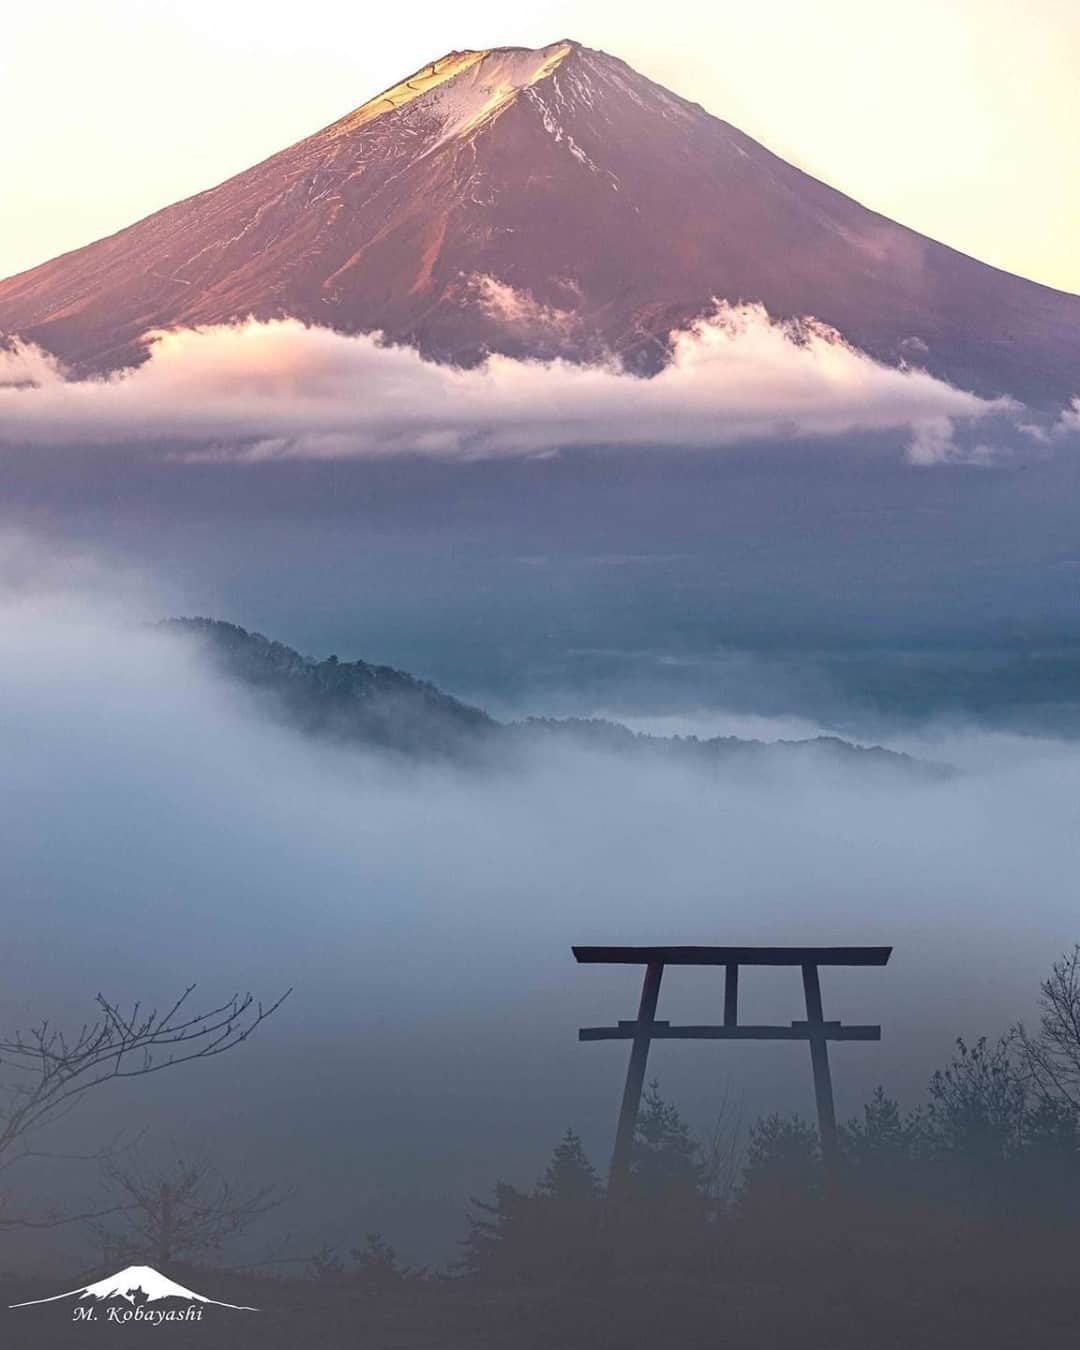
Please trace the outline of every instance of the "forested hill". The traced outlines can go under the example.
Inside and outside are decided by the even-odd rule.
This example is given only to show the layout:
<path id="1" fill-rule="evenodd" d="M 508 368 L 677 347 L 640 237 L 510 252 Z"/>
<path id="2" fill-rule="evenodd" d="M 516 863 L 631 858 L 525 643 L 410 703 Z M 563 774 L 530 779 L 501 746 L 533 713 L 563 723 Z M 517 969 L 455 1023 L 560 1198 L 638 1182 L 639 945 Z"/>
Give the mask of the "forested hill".
<path id="1" fill-rule="evenodd" d="M 432 684 L 392 667 L 329 657 L 321 661 L 304 656 L 288 646 L 227 622 L 202 617 L 169 619 L 160 626 L 201 643 L 217 670 L 255 690 L 265 711 L 306 734 L 334 742 L 389 750 L 414 758 L 489 763 L 528 751 L 568 747 L 647 758 L 676 758 L 705 764 L 817 757 L 919 777 L 937 778 L 949 770 L 878 746 L 864 747 L 830 736 L 772 743 L 731 737 L 659 737 L 636 732 L 619 723 L 597 718 L 535 718 L 501 723 L 481 709 L 450 696 Z"/>
<path id="2" fill-rule="evenodd" d="M 393 668 L 360 661 L 339 661 L 335 655 L 320 661 L 305 657 L 286 645 L 229 623 L 207 618 L 167 619 L 162 627 L 189 634 L 203 643 L 219 670 L 264 694 L 267 707 L 305 733 L 341 742 L 353 742 L 421 756 L 455 757 L 475 752 L 493 738 L 500 725 L 481 710 L 449 696 L 431 684 Z"/>

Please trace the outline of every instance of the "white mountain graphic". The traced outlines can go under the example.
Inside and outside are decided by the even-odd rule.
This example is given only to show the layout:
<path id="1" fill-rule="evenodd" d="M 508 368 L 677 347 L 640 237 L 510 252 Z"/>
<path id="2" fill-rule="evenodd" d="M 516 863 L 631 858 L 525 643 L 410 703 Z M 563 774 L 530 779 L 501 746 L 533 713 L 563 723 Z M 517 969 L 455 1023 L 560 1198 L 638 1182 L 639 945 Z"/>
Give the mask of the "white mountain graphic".
<path id="1" fill-rule="evenodd" d="M 149 1266 L 129 1266 L 116 1274 L 89 1285 L 46 1298 L 8 1305 L 13 1308 L 36 1305 L 71 1298 L 104 1300 L 118 1297 L 132 1304 L 140 1292 L 150 1302 L 173 1298 L 247 1311 L 257 1311 L 245 1305 L 235 1305 L 206 1297 L 186 1288 L 162 1275 Z"/>

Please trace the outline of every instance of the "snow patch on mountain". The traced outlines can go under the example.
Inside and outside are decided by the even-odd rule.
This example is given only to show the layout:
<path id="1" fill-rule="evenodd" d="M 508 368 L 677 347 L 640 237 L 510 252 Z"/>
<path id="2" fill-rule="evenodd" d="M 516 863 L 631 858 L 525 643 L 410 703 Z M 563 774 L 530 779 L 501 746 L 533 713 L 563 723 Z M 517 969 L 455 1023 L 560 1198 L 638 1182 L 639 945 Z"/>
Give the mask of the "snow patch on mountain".
<path id="1" fill-rule="evenodd" d="M 452 51 L 427 65 L 349 113 L 327 129 L 329 135 L 347 136 L 353 134 L 378 117 L 390 111 L 402 108 L 431 93 L 485 58 L 487 53 L 481 50 Z"/>
<path id="2" fill-rule="evenodd" d="M 466 137 L 483 125 L 493 120 L 511 104 L 520 91 L 530 89 L 553 72 L 574 48 L 568 41 L 535 51 L 524 49 L 507 49 L 490 52 L 456 79 L 433 93 L 430 105 L 442 122 L 442 129 L 433 149 L 453 139 Z"/>
<path id="3" fill-rule="evenodd" d="M 435 140 L 427 147 L 426 154 L 455 139 L 465 138 L 503 112 L 522 90 L 526 90 L 552 73 L 575 47 L 570 41 L 564 41 L 536 50 L 520 48 L 457 51 L 448 53 L 358 108 L 330 128 L 332 135 L 351 136 L 384 114 L 408 108 L 410 117 L 420 123 L 428 121 L 438 129 Z"/>
<path id="4" fill-rule="evenodd" d="M 571 134 L 559 123 L 550 106 L 536 90 L 530 87 L 525 92 L 525 96 L 537 109 L 540 113 L 542 124 L 546 132 L 551 135 L 557 144 L 565 142 L 569 151 L 577 160 L 594 173 L 600 173 L 599 167 L 576 142 Z"/>

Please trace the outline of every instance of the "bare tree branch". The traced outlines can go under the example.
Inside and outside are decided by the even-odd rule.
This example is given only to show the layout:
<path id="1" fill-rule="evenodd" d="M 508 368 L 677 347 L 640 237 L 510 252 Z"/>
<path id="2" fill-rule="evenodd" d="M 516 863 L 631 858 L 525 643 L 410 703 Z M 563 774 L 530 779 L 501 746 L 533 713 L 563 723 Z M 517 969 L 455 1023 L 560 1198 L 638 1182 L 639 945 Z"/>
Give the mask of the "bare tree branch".
<path id="1" fill-rule="evenodd" d="M 215 1057 L 243 1043 L 290 996 L 291 988 L 267 1007 L 248 992 L 202 1012 L 190 1011 L 190 1000 L 196 986 L 190 984 L 165 1011 L 145 1010 L 138 1001 L 128 1009 L 97 994 L 98 1017 L 70 1033 L 46 1020 L 28 1030 L 0 1036 L 0 1171 L 40 1154 L 28 1146 L 27 1140 L 37 1131 L 62 1119 L 92 1089 L 108 1081 L 138 1077 L 189 1062 Z M 0 1214 L 0 1226 L 28 1225 L 29 1219 L 9 1220 Z M 109 1155 L 108 1147 L 89 1156 L 100 1159 Z M 53 1227 L 53 1218 L 40 1223 Z"/>
<path id="2" fill-rule="evenodd" d="M 1040 986 L 1038 1031 L 1031 1033 L 1021 1024 L 1014 1029 L 1013 1038 L 1018 1045 L 1031 1080 L 1043 1097 L 1066 1101 L 1074 1108 L 1080 1109 L 1080 943 L 1056 961 L 1050 974 Z"/>
<path id="3" fill-rule="evenodd" d="M 190 1158 L 178 1153 L 168 1162 L 145 1165 L 133 1149 L 124 1161 L 112 1161 L 103 1169 L 107 1193 L 114 1204 L 99 1216 L 92 1216 L 89 1226 L 102 1244 L 105 1262 L 148 1258 L 164 1263 L 181 1258 L 190 1258 L 218 1252 L 229 1239 L 240 1235 L 258 1219 L 285 1202 L 289 1194 L 273 1184 L 243 1189 L 223 1174 L 206 1156 Z M 119 1225 L 103 1223 L 104 1217 L 114 1214 L 123 1216 Z"/>

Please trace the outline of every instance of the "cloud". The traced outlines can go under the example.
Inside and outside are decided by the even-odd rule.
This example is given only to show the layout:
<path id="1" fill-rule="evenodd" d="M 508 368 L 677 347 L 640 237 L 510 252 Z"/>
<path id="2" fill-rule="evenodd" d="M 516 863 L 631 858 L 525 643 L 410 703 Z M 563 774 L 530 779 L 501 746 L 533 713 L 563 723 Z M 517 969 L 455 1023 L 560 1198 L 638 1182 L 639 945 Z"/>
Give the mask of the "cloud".
<path id="1" fill-rule="evenodd" d="M 1054 430 L 1060 434 L 1073 434 L 1080 433 L 1080 395 L 1072 400 L 1068 407 L 1064 409 L 1056 426 Z"/>
<path id="2" fill-rule="evenodd" d="M 150 357 L 141 367 L 101 381 L 68 381 L 55 361 L 31 346 L 0 353 L 0 436 L 11 443 L 139 444 L 159 451 L 182 442 L 193 457 L 258 460 L 289 458 L 333 459 L 410 453 L 467 458 L 546 453 L 574 445 L 720 448 L 750 441 L 834 436 L 854 431 L 905 431 L 919 464 L 951 458 L 955 427 L 1012 407 L 947 386 L 921 370 L 887 368 L 849 346 L 834 332 L 812 321 L 774 323 L 761 306 L 723 307 L 675 339 L 672 363 L 652 379 L 634 377 L 612 364 L 584 366 L 561 361 L 528 362 L 495 355 L 480 368 L 462 370 L 425 361 L 413 349 L 383 345 L 376 336 L 348 336 L 287 320 L 153 334 Z M 520 296 L 492 292 L 492 303 L 522 305 Z"/>
<path id="3" fill-rule="evenodd" d="M 556 335 L 568 334 L 576 327 L 573 311 L 542 304 L 535 299 L 530 292 L 515 287 L 488 274 L 474 274 L 466 283 L 466 293 L 479 304 L 489 316 L 497 320 L 506 330 L 528 336 L 533 335 L 542 336 L 546 331 Z"/>
<path id="4" fill-rule="evenodd" d="M 1015 458 L 1015 450 L 1008 444 L 990 445 L 977 440 L 974 444 L 957 442 L 954 424 L 949 418 L 927 418 L 913 426 L 911 439 L 907 448 L 907 459 L 913 465 L 923 467 L 949 464 L 973 467 L 988 467 Z M 1041 439 L 1034 434 L 1037 428 L 1026 425 L 1017 429 L 1036 440 Z"/>
<path id="5" fill-rule="evenodd" d="M 924 419 L 913 427 L 913 433 L 908 449 L 908 458 L 913 464 L 925 466 L 949 461 L 955 451 L 952 421 L 946 417 Z"/>
<path id="6" fill-rule="evenodd" d="M 810 756 L 759 768 L 686 765 L 557 747 L 510 772 L 412 768 L 320 746 L 261 719 L 242 691 L 223 682 L 187 642 L 121 618 L 106 569 L 61 605 L 52 562 L 42 596 L 32 597 L 24 538 L 17 598 L 0 594 L 5 729 L 0 824 L 8 901 L 5 941 L 17 955 L 0 990 L 0 1015 L 7 1025 L 45 1015 L 78 1020 L 99 987 L 121 999 L 162 999 L 195 979 L 207 996 L 249 986 L 266 995 L 294 983 L 294 997 L 261 1037 L 213 1070 L 193 1068 L 100 1100 L 72 1120 L 75 1152 L 123 1127 L 185 1128 L 299 1190 L 290 1218 L 311 1243 L 353 1241 L 357 1222 L 428 1241 L 424 1256 L 443 1256 L 459 1234 L 464 1201 L 501 1177 L 529 1182 L 568 1122 L 581 1129 L 598 1159 L 607 1152 L 626 1054 L 576 1044 L 577 1026 L 633 1014 L 634 972 L 581 970 L 569 956 L 572 941 L 896 942 L 888 970 L 831 975 L 826 996 L 831 1015 L 886 1025 L 881 1047 L 849 1047 L 835 1068 L 842 1110 L 854 1109 L 877 1081 L 916 1092 L 959 1034 L 993 1033 L 1026 1010 L 1040 975 L 1075 934 L 1077 747 L 993 742 L 973 770 L 947 782 L 894 781 Z M 709 1119 L 728 1080 L 751 1116 L 761 1109 L 813 1109 L 805 1058 L 755 1046 L 750 1057 L 705 1047 L 682 1056 L 657 1050 L 655 1071 L 695 1122 Z M 763 974 L 746 982 L 747 1017 L 764 1021 L 798 1016 L 798 986 Z M 708 1021 L 714 984 L 672 976 L 663 1016 Z"/>

